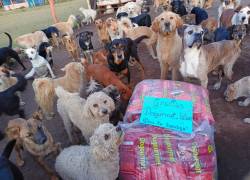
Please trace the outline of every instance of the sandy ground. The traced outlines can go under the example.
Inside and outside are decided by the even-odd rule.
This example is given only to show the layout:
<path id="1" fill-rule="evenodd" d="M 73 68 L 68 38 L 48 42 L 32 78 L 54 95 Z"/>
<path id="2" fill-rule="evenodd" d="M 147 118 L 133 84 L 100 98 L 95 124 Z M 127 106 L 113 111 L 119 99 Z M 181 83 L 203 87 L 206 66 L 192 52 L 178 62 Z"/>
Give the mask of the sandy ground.
<path id="1" fill-rule="evenodd" d="M 239 107 L 236 101 L 229 103 L 224 100 L 223 94 L 229 81 L 224 80 L 221 89 L 217 91 L 212 90 L 212 85 L 216 82 L 216 77 L 210 75 L 209 82 L 209 91 L 211 108 L 216 122 L 216 131 L 215 135 L 216 149 L 218 157 L 218 174 L 220 180 L 242 180 L 250 171 L 250 146 L 249 139 L 250 125 L 242 123 L 242 119 L 246 117 L 250 117 L 250 107 Z M 250 63 L 250 36 L 247 36 L 243 43 L 241 56 L 237 61 L 233 69 L 234 71 L 233 82 L 245 76 L 250 76 L 250 71 L 249 67 Z M 48 179 L 48 177 L 27 152 L 23 152 L 23 156 L 26 164 L 21 168 L 26 180 L 41 180 Z M 148 52 L 143 44 L 139 44 L 139 55 L 145 67 L 146 78 L 155 79 L 159 78 L 160 74 L 159 65 L 158 61 L 151 58 Z M 55 119 L 43 122 L 52 134 L 56 142 L 61 142 L 63 147 L 66 147 L 70 145 L 60 117 L 59 117 L 57 113 Z M 55 49 L 53 53 L 55 64 L 54 69 L 55 73 L 58 77 L 64 74 L 60 70 L 64 65 L 70 62 L 68 53 L 63 49 Z M 34 100 L 34 93 L 31 85 L 32 81 L 29 81 L 29 85 L 23 95 L 26 103 L 25 108 L 27 118 L 36 110 L 37 106 Z M 100 45 L 97 39 L 96 31 L 94 25 L 86 26 L 79 31 L 90 30 L 94 32 L 94 37 L 93 42 L 95 49 L 99 49 Z M 131 72 L 132 82 L 134 85 L 140 81 L 140 74 L 133 68 Z M 1 116 L 1 121 L 0 128 L 2 131 L 6 127 L 8 120 L 15 118 L 13 117 Z M 46 159 L 52 168 L 53 167 L 55 158 L 51 156 Z M 208 9 L 210 16 L 216 16 L 217 12 L 216 8 Z M 0 149 L 2 149 L 7 140 L 0 141 Z M 31 67 L 28 61 L 24 60 L 25 64 Z M 10 158 L 14 161 L 14 152 Z M 15 71 L 20 71 L 20 67 Z M 216 2 L 214 6 L 218 6 Z M 152 18 L 156 15 L 152 14 Z"/>

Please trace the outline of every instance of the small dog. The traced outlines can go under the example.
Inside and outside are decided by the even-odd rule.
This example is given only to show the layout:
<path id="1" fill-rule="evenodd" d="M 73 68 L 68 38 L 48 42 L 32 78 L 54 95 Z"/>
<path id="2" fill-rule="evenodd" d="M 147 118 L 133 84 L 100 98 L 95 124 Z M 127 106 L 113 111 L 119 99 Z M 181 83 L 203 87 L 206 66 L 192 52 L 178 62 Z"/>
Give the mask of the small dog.
<path id="1" fill-rule="evenodd" d="M 79 37 L 79 45 L 83 52 L 85 58 L 88 59 L 89 62 L 93 64 L 93 57 L 92 59 L 93 52 L 93 48 L 94 50 L 93 45 L 91 39 L 92 35 L 93 37 L 93 32 L 87 31 L 86 31 L 79 33 L 76 37 L 80 36 Z"/>
<path id="2" fill-rule="evenodd" d="M 52 55 L 52 51 L 53 47 L 48 43 L 46 42 L 44 42 L 40 44 L 38 48 L 38 55 L 42 56 L 42 57 L 48 61 L 51 67 L 52 67 L 54 63 L 53 60 Z"/>
<path id="3" fill-rule="evenodd" d="M 35 159 L 42 168 L 48 173 L 51 178 L 51 180 L 53 180 L 57 179 L 57 178 L 53 170 L 44 162 L 44 158 L 51 153 L 58 154 L 61 148 L 59 143 L 54 143 L 54 141 L 50 133 L 47 129 L 42 123 L 42 117 L 40 113 L 39 112 L 35 112 L 32 117 L 27 120 L 19 118 L 18 119 L 10 120 L 6 129 L 6 133 L 8 138 L 12 140 L 15 139 L 16 141 L 15 149 L 16 151 L 16 162 L 18 166 L 22 166 L 24 165 L 24 161 L 21 155 L 21 151 L 25 148 L 31 155 L 35 157 Z"/>
<path id="4" fill-rule="evenodd" d="M 84 20 L 83 18 L 82 22 L 88 24 L 86 25 L 90 24 L 90 23 L 95 21 L 97 13 L 95 10 L 91 9 L 85 9 L 82 7 L 80 7 L 79 10 L 84 16 Z"/>
<path id="5" fill-rule="evenodd" d="M 171 2 L 172 10 L 173 12 L 180 15 L 181 16 L 186 15 L 188 14 L 186 8 L 184 4 L 184 1 L 180 0 L 174 0 Z"/>
<path id="6" fill-rule="evenodd" d="M 43 31 L 35 31 L 35 32 L 22 35 L 16 38 L 15 40 L 18 46 L 19 46 L 26 49 L 29 48 L 38 47 L 40 43 L 45 42 L 49 42 L 49 40 L 46 35 Z"/>
<path id="7" fill-rule="evenodd" d="M 228 86 L 224 94 L 226 101 L 232 101 L 240 97 L 245 97 L 247 98 L 243 101 L 239 101 L 238 104 L 239 106 L 243 106 L 245 107 L 249 105 L 250 103 L 250 76 L 247 76 L 229 85 Z M 250 123 L 250 118 L 245 118 L 243 121 L 246 123 Z"/>
<path id="8" fill-rule="evenodd" d="M 107 28 L 107 26 L 106 22 L 101 19 L 97 19 L 96 21 L 95 19 L 96 30 L 97 28 L 97 33 L 99 37 L 100 42 L 104 45 L 105 45 L 111 41 Z"/>
<path id="9" fill-rule="evenodd" d="M 241 51 L 240 46 L 241 41 L 246 34 L 236 33 L 233 35 L 235 40 L 225 40 L 208 44 L 202 46 L 203 40 L 204 31 L 201 26 L 192 25 L 188 25 L 184 31 L 184 46 L 183 53 L 181 57 L 181 61 L 180 70 L 181 73 L 184 78 L 190 77 L 199 79 L 201 81 L 201 85 L 205 88 L 207 88 L 208 80 L 208 73 L 214 70 L 220 66 L 223 66 L 223 71 L 228 79 L 231 80 L 233 73 L 232 69 L 235 62 L 240 55 Z M 214 89 L 219 89 L 221 85 L 222 77 L 222 73 L 219 73 L 219 81 L 214 85 Z"/>
<path id="10" fill-rule="evenodd" d="M 194 7 L 191 11 L 191 14 L 195 14 L 196 18 L 195 16 L 196 21 L 196 25 L 198 25 L 203 21 L 207 19 L 208 19 L 208 15 L 206 11 L 202 8 L 198 7 Z"/>
<path id="11" fill-rule="evenodd" d="M 24 178 L 22 173 L 16 165 L 9 160 L 12 151 L 15 146 L 16 142 L 16 140 L 12 140 L 8 142 L 3 151 L 0 157 L 0 178 L 4 180 L 23 180 Z"/>
<path id="12" fill-rule="evenodd" d="M 0 115 L 4 113 L 10 116 L 12 116 L 18 114 L 21 118 L 25 117 L 24 110 L 20 108 L 20 99 L 18 95 L 17 96 L 17 91 L 24 91 L 26 87 L 27 83 L 26 79 L 21 75 L 16 74 L 17 82 L 17 83 L 5 90 L 1 92 L 0 93 Z"/>
<path id="13" fill-rule="evenodd" d="M 113 99 L 111 98 L 103 92 L 97 92 L 90 95 L 86 100 L 80 97 L 79 93 L 70 93 L 66 91 L 61 87 L 56 87 L 55 91 L 58 98 L 57 103 L 57 108 L 58 112 L 63 120 L 64 125 L 69 138 L 72 143 L 79 142 L 77 137 L 72 130 L 72 124 L 82 131 L 81 132 L 85 139 L 87 143 L 89 143 L 89 139 L 93 134 L 95 129 L 101 124 L 109 122 L 110 115 L 115 109 L 115 105 Z"/>
<path id="14" fill-rule="evenodd" d="M 19 57 L 17 52 L 12 49 L 12 39 L 9 33 L 5 32 L 3 33 L 6 34 L 8 36 L 9 40 L 9 45 L 8 47 L 4 47 L 0 48 L 0 65 L 1 65 L 7 62 L 9 58 L 12 58 L 16 60 L 23 68 L 24 71 L 26 68 L 21 61 Z"/>
<path id="15" fill-rule="evenodd" d="M 64 35 L 63 37 L 63 41 L 67 50 L 71 56 L 74 61 L 77 61 L 79 59 L 79 55 L 78 48 L 77 44 L 75 40 L 72 36 Z"/>
<path id="16" fill-rule="evenodd" d="M 46 78 L 39 78 L 34 80 L 32 85 L 35 93 L 35 99 L 39 107 L 45 115 L 46 119 L 50 119 L 54 116 L 53 109 L 54 100 L 55 94 L 55 89 L 57 86 L 61 86 L 66 90 L 70 92 L 79 92 L 80 87 L 82 83 L 87 82 L 87 81 L 84 68 L 81 63 L 73 62 L 67 64 L 64 68 L 60 69 L 65 72 L 65 75 L 61 77 L 56 79 Z"/>
<path id="17" fill-rule="evenodd" d="M 178 28 L 182 27 L 183 23 L 183 22 L 179 15 L 172 12 L 164 12 L 155 18 L 151 27 L 154 32 L 157 33 L 157 43 L 156 47 L 158 59 L 160 63 L 161 73 L 161 79 L 165 79 L 170 68 L 171 70 L 172 68 L 172 79 L 177 81 L 178 77 L 178 73 L 179 59 L 181 54 L 182 46 L 182 39 L 179 35 L 177 31 Z M 170 51 L 166 51 L 166 49 L 170 49 Z"/>
<path id="18" fill-rule="evenodd" d="M 48 61 L 38 54 L 37 50 L 33 48 L 29 48 L 25 50 L 25 52 L 30 60 L 32 65 L 32 68 L 29 73 L 25 75 L 25 78 L 28 79 L 35 76 L 38 77 L 43 77 L 47 76 L 48 72 L 49 72 L 52 78 L 55 78 L 55 76 Z"/>
<path id="19" fill-rule="evenodd" d="M 42 31 L 46 34 L 47 38 L 51 41 L 53 46 L 59 47 L 59 43 L 58 39 L 59 35 L 59 31 L 56 27 L 52 26 L 50 26 L 46 28 L 41 30 Z"/>
<path id="20" fill-rule="evenodd" d="M 59 155 L 56 159 L 55 168 L 59 175 L 64 179 L 82 179 L 83 177 L 87 180 L 93 179 L 98 180 L 98 179 L 107 180 L 113 180 L 117 178 L 119 173 L 119 145 L 122 143 L 124 134 L 120 127 L 116 127 L 108 123 L 101 124 L 94 132 L 93 135 L 90 139 L 90 146 L 75 145 L 64 149 Z"/>
<path id="21" fill-rule="evenodd" d="M 129 2 L 127 3 L 123 6 L 118 9 L 117 12 L 116 16 L 120 13 L 125 12 L 127 13 L 129 18 L 133 18 L 141 14 L 141 7 L 135 2 Z"/>
<path id="22" fill-rule="evenodd" d="M 127 78 L 129 84 L 130 82 L 130 73 L 128 63 L 129 65 L 130 58 L 132 58 L 134 62 L 138 64 L 140 67 L 142 74 L 142 79 L 144 79 L 144 68 L 139 59 L 139 57 L 137 53 L 137 44 L 144 39 L 148 37 L 146 36 L 141 36 L 136 39 L 132 40 L 129 38 L 116 39 L 112 41 L 109 45 L 108 50 L 109 50 L 108 59 L 108 63 L 110 70 L 117 73 L 121 73 L 121 75 L 125 75 Z"/>

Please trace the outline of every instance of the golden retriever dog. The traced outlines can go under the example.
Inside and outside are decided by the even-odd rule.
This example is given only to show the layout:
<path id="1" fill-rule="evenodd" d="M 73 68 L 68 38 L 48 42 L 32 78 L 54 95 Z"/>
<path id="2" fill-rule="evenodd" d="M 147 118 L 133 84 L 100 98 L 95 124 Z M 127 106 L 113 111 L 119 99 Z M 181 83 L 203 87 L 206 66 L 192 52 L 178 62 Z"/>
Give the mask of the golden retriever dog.
<path id="1" fill-rule="evenodd" d="M 46 35 L 43 31 L 34 31 L 36 32 L 26 34 L 19 36 L 15 39 L 17 45 L 21 47 L 26 49 L 27 48 L 37 47 L 38 48 L 40 44 L 40 43 L 45 42 L 49 42 L 49 40 Z"/>
<path id="2" fill-rule="evenodd" d="M 55 24 L 51 25 L 55 27 L 59 30 L 60 34 L 60 36 L 62 36 L 66 34 L 66 35 L 71 36 L 72 36 L 74 32 L 73 33 L 73 28 L 76 20 L 73 16 L 69 16 L 68 20 L 66 21 L 68 22 L 59 22 Z"/>
<path id="3" fill-rule="evenodd" d="M 73 61 L 77 61 L 79 58 L 79 53 L 77 44 L 74 38 L 73 37 L 73 36 L 64 35 L 62 39 L 63 39 L 64 44 L 68 52 L 73 60 Z"/>
<path id="4" fill-rule="evenodd" d="M 110 38 L 107 28 L 107 26 L 106 22 L 101 19 L 97 19 L 96 21 L 95 19 L 95 24 L 97 31 L 97 33 L 99 37 L 100 42 L 104 45 L 110 42 Z"/>
<path id="5" fill-rule="evenodd" d="M 224 72 L 226 77 L 231 81 L 233 73 L 232 69 L 235 62 L 239 57 L 241 52 L 240 45 L 241 41 L 246 34 L 246 29 L 245 25 L 237 25 L 242 27 L 242 31 L 237 30 L 233 30 L 234 33 L 233 36 L 235 40 L 225 40 L 208 44 L 206 45 L 202 45 L 203 43 L 204 29 L 200 26 L 192 25 L 188 25 L 184 31 L 184 36 L 183 40 L 184 45 L 183 52 L 181 56 L 180 65 L 180 71 L 182 75 L 185 79 L 188 78 L 195 78 L 200 80 L 203 87 L 207 89 L 208 79 L 208 74 L 217 68 L 222 67 L 222 71 L 219 75 L 219 81 L 214 85 L 214 89 L 219 89 L 221 85 L 222 77 L 222 72 Z"/>
<path id="6" fill-rule="evenodd" d="M 238 99 L 240 97 L 245 97 L 247 98 L 243 101 L 239 101 L 238 104 L 239 106 L 243 106 L 245 107 L 249 105 L 250 103 L 250 76 L 246 76 L 248 77 L 243 77 L 243 78 L 229 85 L 228 86 L 224 94 L 226 101 L 230 101 L 228 102 Z M 246 118 L 242 120 L 246 123 L 250 123 L 250 118 Z"/>
<path id="7" fill-rule="evenodd" d="M 16 149 L 16 162 L 18 166 L 24 166 L 24 161 L 21 155 L 21 151 L 25 149 L 33 156 L 38 163 L 46 172 L 50 176 L 51 180 L 55 180 L 58 179 L 55 172 L 44 162 L 44 158 L 48 155 L 52 153 L 56 155 L 60 152 L 61 148 L 60 143 L 55 143 L 50 133 L 47 129 L 42 123 L 42 118 L 41 113 L 35 112 L 31 118 L 27 120 L 20 118 L 15 119 L 9 121 L 6 131 L 7 137 L 11 140 L 16 139 L 15 151 Z"/>
<path id="8" fill-rule="evenodd" d="M 74 62 L 72 62 L 68 64 L 61 70 L 65 71 L 65 75 L 62 77 L 56 79 L 46 78 L 39 78 L 34 80 L 32 85 L 35 93 L 35 99 L 38 105 L 41 109 L 45 115 L 47 119 L 51 119 L 52 118 L 54 114 L 53 109 L 54 100 L 55 96 L 55 87 L 60 86 L 61 86 L 66 90 L 70 92 L 79 92 L 81 83 L 85 82 L 84 81 L 84 68 L 80 63 Z"/>
<path id="9" fill-rule="evenodd" d="M 182 48 L 182 39 L 179 35 L 176 28 L 180 28 L 183 24 L 183 22 L 179 15 L 169 11 L 162 13 L 154 19 L 154 20 L 151 27 L 154 32 L 158 35 L 156 48 L 157 52 L 157 56 L 160 63 L 161 73 L 160 79 L 165 79 L 169 70 L 171 69 L 172 71 L 172 79 L 175 80 L 179 77 L 177 77 L 178 72 L 179 60 Z"/>

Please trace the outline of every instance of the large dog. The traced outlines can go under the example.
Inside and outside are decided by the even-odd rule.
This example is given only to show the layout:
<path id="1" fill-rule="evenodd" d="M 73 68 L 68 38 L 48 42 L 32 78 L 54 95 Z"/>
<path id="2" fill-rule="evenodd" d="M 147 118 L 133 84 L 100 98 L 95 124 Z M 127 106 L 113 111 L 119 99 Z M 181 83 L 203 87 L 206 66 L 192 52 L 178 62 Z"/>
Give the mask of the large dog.
<path id="1" fill-rule="evenodd" d="M 81 63 L 72 62 L 68 64 L 61 70 L 65 71 L 65 75 L 62 77 L 56 79 L 46 78 L 39 78 L 34 80 L 32 85 L 35 93 L 35 98 L 39 108 L 41 108 L 47 119 L 51 119 L 54 115 L 53 111 L 53 107 L 55 94 L 55 87 L 60 86 L 61 86 L 66 90 L 70 92 L 79 92 L 80 88 L 81 82 L 84 81 L 85 76 L 84 72 L 84 68 L 81 64 Z"/>
<path id="2" fill-rule="evenodd" d="M 172 69 L 172 79 L 175 80 L 177 79 L 179 57 L 180 57 L 182 46 L 182 40 L 180 36 L 179 36 L 176 29 L 181 27 L 183 23 L 181 18 L 176 14 L 172 12 L 164 12 L 157 16 L 153 22 L 151 29 L 158 34 L 156 50 L 157 50 L 157 56 L 160 63 L 161 73 L 161 79 L 165 79 L 169 69 Z"/>
<path id="3" fill-rule="evenodd" d="M 199 79 L 201 81 L 201 85 L 205 88 L 207 88 L 208 80 L 208 73 L 209 73 L 222 65 L 223 71 L 228 79 L 231 80 L 233 73 L 232 69 L 235 62 L 240 55 L 241 51 L 240 46 L 241 41 L 246 34 L 246 28 L 244 32 L 237 32 L 233 35 L 235 40 L 225 40 L 208 44 L 209 45 L 202 45 L 203 39 L 204 31 L 201 26 L 188 25 L 184 31 L 184 46 L 183 53 L 181 56 L 181 62 L 180 71 L 184 78 L 190 77 Z M 219 73 L 219 81 L 214 85 L 214 89 L 219 89 L 221 84 L 222 77 L 222 73 Z M 246 27 L 243 24 L 242 27 Z"/>

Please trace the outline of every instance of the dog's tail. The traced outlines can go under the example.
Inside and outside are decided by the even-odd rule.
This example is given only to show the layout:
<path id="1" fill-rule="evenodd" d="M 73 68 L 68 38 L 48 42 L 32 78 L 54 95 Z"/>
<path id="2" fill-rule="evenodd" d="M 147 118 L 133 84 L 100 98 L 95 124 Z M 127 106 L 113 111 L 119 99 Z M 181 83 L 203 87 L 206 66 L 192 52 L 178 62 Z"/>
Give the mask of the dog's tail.
<path id="1" fill-rule="evenodd" d="M 55 94 L 54 85 L 53 80 L 49 78 L 40 78 L 35 80 L 34 80 L 32 85 L 35 93 L 35 98 L 38 105 L 42 110 L 45 113 L 52 113 L 53 111 L 53 106 Z"/>
<path id="2" fill-rule="evenodd" d="M 7 158 L 5 159 L 9 159 L 11 153 L 16 143 L 16 142 L 15 138 L 14 140 L 9 141 L 5 148 L 4 149 L 1 156 Z"/>
<path id="3" fill-rule="evenodd" d="M 139 43 L 144 39 L 149 38 L 148 36 L 144 35 L 142 36 L 141 36 L 135 39 L 134 42 L 134 43 L 138 44 Z"/>
<path id="4" fill-rule="evenodd" d="M 9 46 L 7 47 L 12 48 L 12 38 L 10 34 L 6 32 L 3 33 L 6 34 L 8 36 L 9 40 Z"/>

